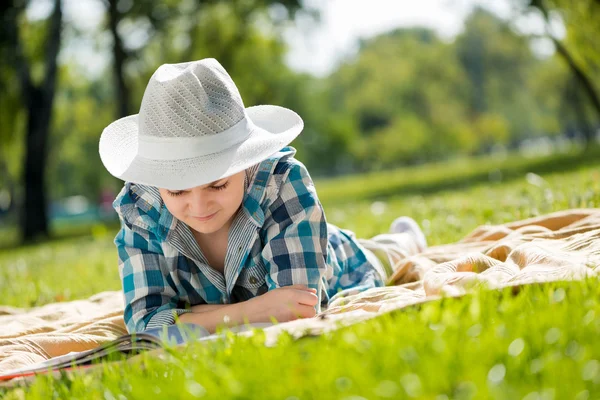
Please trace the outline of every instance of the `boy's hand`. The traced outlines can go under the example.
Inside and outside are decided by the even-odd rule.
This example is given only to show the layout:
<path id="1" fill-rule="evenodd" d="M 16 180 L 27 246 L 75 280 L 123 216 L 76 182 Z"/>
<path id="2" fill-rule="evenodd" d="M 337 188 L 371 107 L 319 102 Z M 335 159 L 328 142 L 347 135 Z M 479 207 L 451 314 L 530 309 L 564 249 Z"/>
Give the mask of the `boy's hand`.
<path id="1" fill-rule="evenodd" d="M 308 318 L 316 316 L 315 307 L 319 301 L 315 289 L 311 289 L 303 285 L 293 285 L 272 290 L 265 293 L 246 302 L 248 307 L 248 315 L 251 322 L 270 322 L 271 318 L 275 318 L 278 322 L 285 322 L 301 318 Z"/>

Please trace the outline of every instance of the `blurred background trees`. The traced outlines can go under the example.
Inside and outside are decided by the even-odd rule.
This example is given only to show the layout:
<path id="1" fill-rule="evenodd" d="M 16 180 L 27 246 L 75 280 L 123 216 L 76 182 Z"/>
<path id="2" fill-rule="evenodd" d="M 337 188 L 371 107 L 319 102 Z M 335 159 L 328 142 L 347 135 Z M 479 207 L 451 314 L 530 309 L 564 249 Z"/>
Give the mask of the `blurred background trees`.
<path id="1" fill-rule="evenodd" d="M 52 13 L 42 26 L 24 24 L 27 40 L 19 34 L 19 20 L 25 6 L 24 2 L 12 1 L 3 4 L 3 24 L 2 57 L 8 65 L 13 66 L 13 74 L 7 73 L 9 79 L 18 81 L 18 87 L 7 88 L 8 100 L 13 102 L 4 113 L 13 112 L 19 113 L 19 107 L 14 107 L 20 103 L 24 111 L 25 125 L 24 123 L 25 149 L 22 163 L 23 177 L 21 182 L 24 193 L 20 211 L 20 223 L 24 242 L 33 239 L 37 236 L 48 236 L 45 181 L 46 177 L 45 171 L 50 125 L 55 96 L 58 55 L 61 44 L 62 18 L 61 0 L 55 0 Z M 10 122 L 7 127 L 7 131 L 11 130 L 11 125 L 15 125 L 16 119 L 13 115 L 5 115 Z M 1 86 L 10 86 L 8 82 Z M 18 92 L 21 96 L 14 96 Z M 34 51 L 34 46 L 38 48 Z"/>
<path id="2" fill-rule="evenodd" d="M 596 131 L 596 124 L 592 121 L 600 119 L 600 94 L 598 84 L 598 74 L 600 66 L 600 49 L 597 38 L 599 32 L 600 0 L 582 1 L 575 2 L 562 0 L 530 0 L 529 6 L 539 11 L 545 20 L 546 26 L 546 35 L 554 44 L 557 56 L 561 58 L 569 68 L 571 76 L 563 92 L 565 100 L 569 102 L 571 110 L 577 120 L 586 145 L 590 144 L 595 139 Z M 557 38 L 550 30 L 550 24 L 553 13 L 557 13 L 564 19 L 567 26 L 567 36 L 564 42 Z M 588 110 L 596 117 L 588 119 Z"/>
<path id="3" fill-rule="evenodd" d="M 451 40 L 439 37 L 433 30 L 417 27 L 397 29 L 361 42 L 356 54 L 346 58 L 325 78 L 293 71 L 284 61 L 288 48 L 281 32 L 301 15 L 319 24 L 317 12 L 298 0 L 240 0 L 232 2 L 180 0 L 97 0 L 103 20 L 94 34 L 83 33 L 74 20 L 61 19 L 60 0 L 51 1 L 46 19 L 31 19 L 27 12 L 30 1 L 12 0 L 0 6 L 2 22 L 0 44 L 0 221 L 20 227 L 24 242 L 47 234 L 45 209 L 52 221 L 74 211 L 105 209 L 110 216 L 110 202 L 122 184 L 105 172 L 98 155 L 98 139 L 104 127 L 117 118 L 137 112 L 148 79 L 160 64 L 215 57 L 226 67 L 238 85 L 246 106 L 269 103 L 294 108 L 305 120 L 305 131 L 293 144 L 313 176 L 328 176 L 383 169 L 455 157 L 515 150 L 537 138 L 559 142 L 566 138 L 584 143 L 594 143 L 600 123 L 600 107 L 597 102 L 600 85 L 600 0 L 512 0 L 516 14 L 537 14 L 547 22 L 546 41 L 551 40 L 557 52 L 540 56 L 531 45 L 543 38 L 522 33 L 510 19 L 503 19 L 485 9 L 475 8 L 466 20 L 463 31 Z M 76 48 L 87 48 L 87 54 L 103 54 L 110 61 L 98 68 L 98 58 L 78 59 Z M 557 38 L 550 27 L 556 21 L 567 29 L 564 38 Z"/>

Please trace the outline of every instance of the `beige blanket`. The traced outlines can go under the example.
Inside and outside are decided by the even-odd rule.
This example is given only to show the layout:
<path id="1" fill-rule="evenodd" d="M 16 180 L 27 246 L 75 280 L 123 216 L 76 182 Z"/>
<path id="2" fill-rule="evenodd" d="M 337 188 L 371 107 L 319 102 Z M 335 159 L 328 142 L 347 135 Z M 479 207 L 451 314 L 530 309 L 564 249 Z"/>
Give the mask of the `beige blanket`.
<path id="1" fill-rule="evenodd" d="M 458 243 L 428 248 L 425 252 L 402 261 L 391 280 L 396 286 L 372 289 L 334 302 L 320 317 L 289 322 L 266 328 L 267 344 L 274 342 L 281 331 L 287 331 L 298 337 L 307 334 L 318 334 L 345 325 L 371 318 L 379 314 L 436 298 L 443 294 L 459 295 L 481 282 L 495 288 L 539 282 L 579 279 L 600 274 L 600 209 L 575 209 L 502 225 L 480 227 Z M 122 297 L 120 292 L 104 292 L 85 300 L 52 304 L 28 310 L 0 306 L 0 373 L 74 351 L 87 350 L 126 333 L 122 317 Z"/>

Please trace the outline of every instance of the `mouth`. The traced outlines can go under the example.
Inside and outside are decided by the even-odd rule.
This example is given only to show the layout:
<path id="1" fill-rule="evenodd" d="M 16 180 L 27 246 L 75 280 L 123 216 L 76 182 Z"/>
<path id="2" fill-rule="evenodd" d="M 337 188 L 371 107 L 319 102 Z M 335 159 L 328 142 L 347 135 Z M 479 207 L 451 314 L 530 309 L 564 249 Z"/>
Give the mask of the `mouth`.
<path id="1" fill-rule="evenodd" d="M 218 211 L 214 213 L 203 217 L 193 216 L 191 217 L 194 219 L 202 222 L 207 221 L 213 218 L 218 212 Z"/>

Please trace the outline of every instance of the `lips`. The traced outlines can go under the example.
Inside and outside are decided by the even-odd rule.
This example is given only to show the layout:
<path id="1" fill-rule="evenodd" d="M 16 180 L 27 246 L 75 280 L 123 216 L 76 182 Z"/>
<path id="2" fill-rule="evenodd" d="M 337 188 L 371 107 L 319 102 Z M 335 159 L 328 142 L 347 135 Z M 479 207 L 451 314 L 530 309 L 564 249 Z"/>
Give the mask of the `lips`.
<path id="1" fill-rule="evenodd" d="M 207 221 L 211 219 L 215 216 L 217 212 L 214 213 L 207 216 L 201 217 L 193 216 L 194 219 L 200 221 Z"/>

